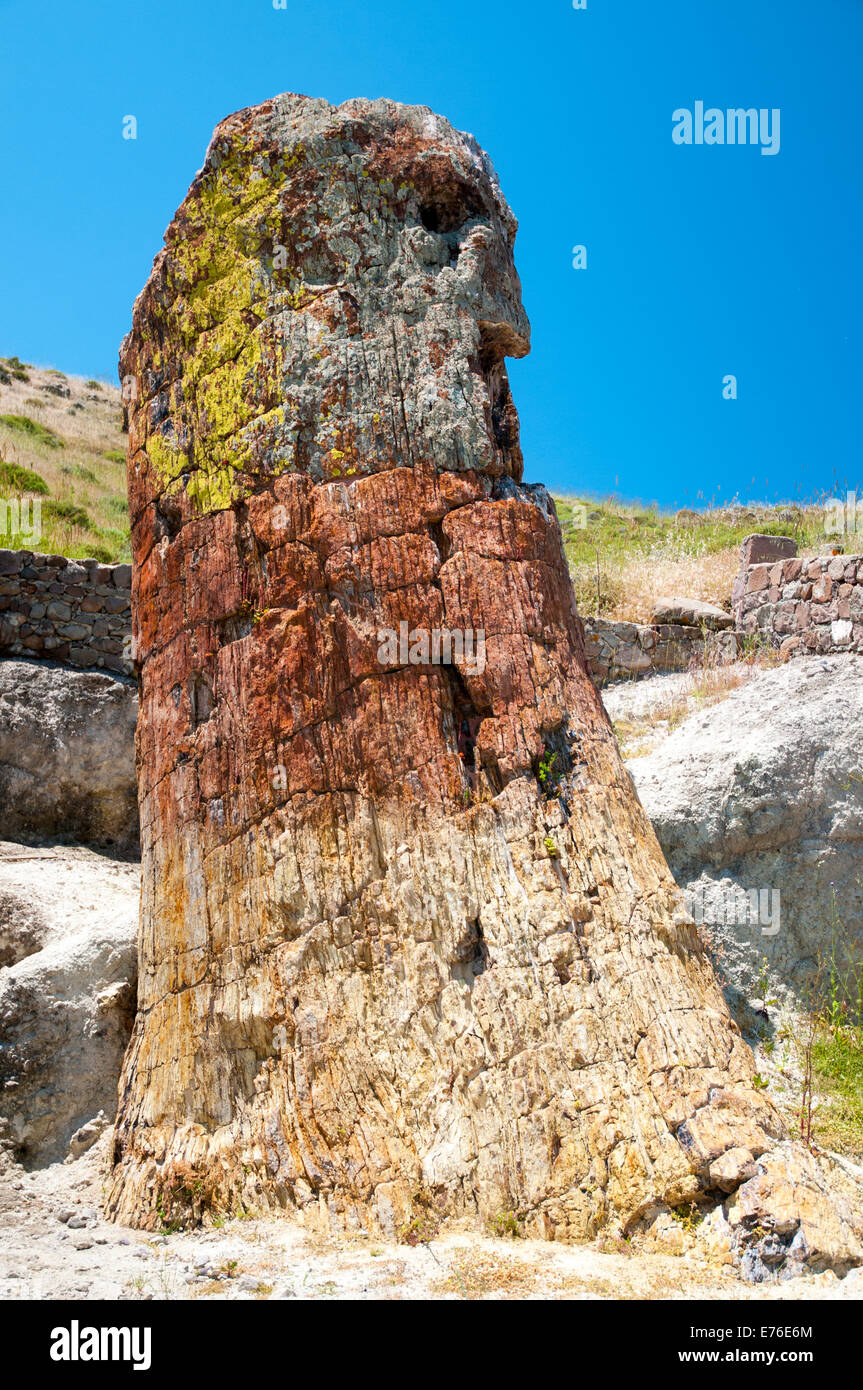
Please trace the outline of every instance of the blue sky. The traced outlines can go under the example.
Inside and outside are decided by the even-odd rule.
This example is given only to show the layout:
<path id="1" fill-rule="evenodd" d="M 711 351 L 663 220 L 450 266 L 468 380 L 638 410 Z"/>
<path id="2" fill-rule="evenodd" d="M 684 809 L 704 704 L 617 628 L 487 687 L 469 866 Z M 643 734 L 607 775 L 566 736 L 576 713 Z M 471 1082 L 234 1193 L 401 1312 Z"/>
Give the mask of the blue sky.
<path id="1" fill-rule="evenodd" d="M 0 0 L 0 171 L 0 354 L 115 380 L 117 351 L 165 228 L 200 164 L 214 124 L 229 112 L 289 89 L 326 98 L 382 97 L 429 105 L 474 134 L 491 154 L 520 223 L 517 260 L 533 331 L 532 355 L 510 367 L 529 479 L 555 487 L 681 505 L 731 498 L 796 498 L 858 485 L 863 477 L 860 398 L 863 177 L 858 100 L 863 31 L 861 0 L 591 0 L 578 12 L 569 0 L 361 1 L 291 0 L 282 12 L 269 0 L 136 0 L 136 4 Z M 701 100 L 714 107 L 780 108 L 781 146 L 773 157 L 751 146 L 677 146 L 671 139 L 673 111 Z M 121 139 L 122 118 L 137 116 L 138 140 Z M 587 270 L 571 268 L 575 244 L 587 246 Z M 738 399 L 722 399 L 725 375 L 737 376 Z"/>

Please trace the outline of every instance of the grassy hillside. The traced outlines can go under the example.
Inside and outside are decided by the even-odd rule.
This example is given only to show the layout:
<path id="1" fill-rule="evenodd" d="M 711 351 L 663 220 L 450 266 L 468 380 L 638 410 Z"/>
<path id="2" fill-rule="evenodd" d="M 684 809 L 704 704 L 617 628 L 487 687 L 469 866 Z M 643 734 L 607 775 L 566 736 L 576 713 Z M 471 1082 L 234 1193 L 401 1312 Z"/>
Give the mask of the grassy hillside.
<path id="1" fill-rule="evenodd" d="M 32 367 L 15 358 L 0 358 L 0 499 L 40 497 L 42 506 L 42 538 L 35 549 L 77 558 L 92 557 L 106 561 L 129 560 L 129 534 L 125 479 L 125 437 L 121 429 L 122 414 L 119 388 L 101 382 L 65 375 L 55 370 Z M 7 532 L 0 534 L 0 548 L 25 548 L 25 537 Z"/>
<path id="2" fill-rule="evenodd" d="M 687 596 L 727 607 L 738 566 L 740 541 L 753 532 L 794 536 L 803 554 L 816 552 L 830 544 L 824 530 L 824 512 L 821 506 L 732 506 L 670 512 L 613 499 L 599 500 L 572 496 L 555 499 L 581 614 L 649 622 L 655 600 L 662 596 Z"/>

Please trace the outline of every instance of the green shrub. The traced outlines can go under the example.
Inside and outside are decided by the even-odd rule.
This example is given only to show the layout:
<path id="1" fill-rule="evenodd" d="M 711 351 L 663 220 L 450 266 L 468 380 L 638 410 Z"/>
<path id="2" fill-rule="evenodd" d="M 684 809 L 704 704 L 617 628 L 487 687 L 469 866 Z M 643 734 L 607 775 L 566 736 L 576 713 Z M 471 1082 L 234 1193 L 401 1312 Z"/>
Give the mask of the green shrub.
<path id="1" fill-rule="evenodd" d="M 87 482 L 98 483 L 97 475 L 91 470 L 82 465 L 76 465 L 72 467 L 64 466 L 61 471 L 68 476 L 73 476 Z"/>
<path id="2" fill-rule="evenodd" d="M 523 1231 L 516 1215 L 512 1210 L 506 1209 L 498 1212 L 493 1218 L 489 1218 L 487 1225 L 489 1234 L 498 1237 L 507 1237 L 515 1239 L 523 1238 Z"/>
<path id="3" fill-rule="evenodd" d="M 53 448 L 65 448 L 63 440 L 47 427 L 36 422 L 27 416 L 11 414 L 0 415 L 0 424 L 11 430 L 26 435 L 35 442 L 41 443 Z"/>
<path id="4" fill-rule="evenodd" d="M 1 360 L 7 374 L 6 384 L 8 384 L 8 374 L 20 381 L 29 381 L 29 376 L 26 370 L 26 364 L 23 364 L 15 355 L 6 359 Z"/>
<path id="5" fill-rule="evenodd" d="M 44 479 L 35 471 L 0 458 L 0 485 L 18 492 L 26 492 L 40 494 L 46 494 L 50 491 Z"/>
<path id="6" fill-rule="evenodd" d="M 88 513 L 84 508 L 71 502 L 49 499 L 43 506 L 43 517 L 49 520 L 62 521 L 92 531 L 92 523 Z"/>
<path id="7" fill-rule="evenodd" d="M 102 456 L 108 461 L 116 463 L 125 463 L 126 455 L 124 451 L 120 450 L 110 450 L 108 451 L 103 451 Z"/>

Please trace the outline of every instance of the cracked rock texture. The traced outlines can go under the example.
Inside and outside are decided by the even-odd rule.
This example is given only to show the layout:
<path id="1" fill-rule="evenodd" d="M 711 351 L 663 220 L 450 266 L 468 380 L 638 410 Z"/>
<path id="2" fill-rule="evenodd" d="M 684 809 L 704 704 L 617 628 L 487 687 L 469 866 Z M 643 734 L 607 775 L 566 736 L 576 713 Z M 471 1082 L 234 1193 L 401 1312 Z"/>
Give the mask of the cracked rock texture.
<path id="1" fill-rule="evenodd" d="M 834 955 L 840 976 L 856 980 L 863 930 L 863 776 L 858 735 L 863 723 L 863 657 L 847 654 L 790 662 L 731 693 L 726 700 L 690 718 L 652 753 L 629 763 L 634 782 L 679 885 L 690 895 L 690 905 L 714 939 L 727 982 L 741 1003 L 753 994 L 763 960 L 767 961 L 771 993 L 778 989 L 801 1004 L 820 968 L 824 976 Z M 760 911 L 751 910 L 744 894 L 757 890 Z"/>
<path id="2" fill-rule="evenodd" d="M 722 1154 L 744 1147 L 755 1162 L 782 1132 L 773 1105 L 750 1084 L 753 1067 L 624 766 L 590 677 L 555 513 L 543 488 L 522 486 L 518 426 L 503 359 L 528 352 L 528 327 L 512 256 L 516 225 L 485 153 L 430 110 L 361 99 L 340 106 L 288 94 L 222 121 L 137 304 L 120 363 L 129 399 L 136 653 L 142 684 L 138 753 L 143 852 L 140 1008 L 123 1075 L 109 1210 L 136 1224 L 216 1206 L 294 1210 L 313 1223 L 394 1229 L 515 1209 L 529 1233 L 582 1239 L 608 1224 L 624 1226 L 657 1201 L 674 1204 L 730 1188 Z M 486 661 L 381 663 L 381 630 L 483 629 Z"/>
<path id="3" fill-rule="evenodd" d="M 138 707 L 134 682 L 96 671 L 79 671 L 40 661 L 0 659 L 0 838 L 35 841 L 47 839 L 109 847 L 129 853 L 137 852 L 138 832 L 134 756 L 134 732 Z"/>
<path id="4" fill-rule="evenodd" d="M 38 848 L 0 842 L 0 1151 L 7 1146 L 25 1167 L 40 1166 L 66 1157 L 76 1133 L 102 1111 L 112 1118 L 116 1108 L 116 1083 L 135 1012 L 136 974 L 135 928 L 139 878 L 137 866 L 80 848 Z"/>

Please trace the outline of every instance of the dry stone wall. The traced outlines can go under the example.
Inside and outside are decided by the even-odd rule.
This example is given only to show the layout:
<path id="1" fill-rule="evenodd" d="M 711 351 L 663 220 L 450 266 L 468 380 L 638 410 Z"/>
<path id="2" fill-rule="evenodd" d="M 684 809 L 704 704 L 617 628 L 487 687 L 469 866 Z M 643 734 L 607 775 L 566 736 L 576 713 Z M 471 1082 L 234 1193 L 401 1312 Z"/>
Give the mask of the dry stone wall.
<path id="1" fill-rule="evenodd" d="M 585 640 L 589 671 L 596 684 L 601 686 L 609 682 L 643 677 L 670 671 L 680 671 L 708 663 L 723 664 L 735 660 L 738 654 L 738 638 L 733 631 L 714 632 L 693 624 L 673 623 L 637 624 L 633 622 L 593 618 L 584 620 Z"/>
<path id="2" fill-rule="evenodd" d="M 124 564 L 105 565 L 94 559 L 72 560 L 62 556 L 0 549 L 0 656 L 42 658 L 79 668 L 97 668 L 118 674 L 132 675 L 131 644 L 131 566 Z"/>
<path id="3" fill-rule="evenodd" d="M 784 553 L 772 558 L 760 548 L 758 560 L 753 563 L 745 541 L 741 569 L 735 584 L 733 602 L 736 624 L 741 633 L 759 635 L 788 656 L 811 653 L 820 654 L 863 651 L 863 555 L 826 555 L 806 559 Z"/>

